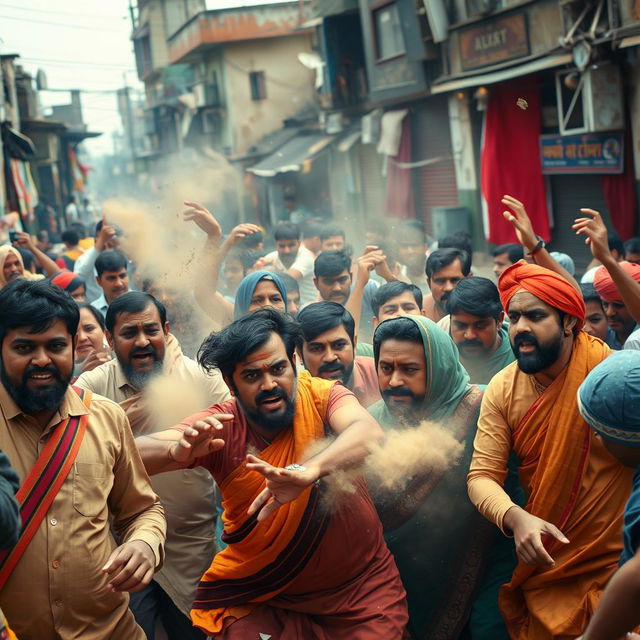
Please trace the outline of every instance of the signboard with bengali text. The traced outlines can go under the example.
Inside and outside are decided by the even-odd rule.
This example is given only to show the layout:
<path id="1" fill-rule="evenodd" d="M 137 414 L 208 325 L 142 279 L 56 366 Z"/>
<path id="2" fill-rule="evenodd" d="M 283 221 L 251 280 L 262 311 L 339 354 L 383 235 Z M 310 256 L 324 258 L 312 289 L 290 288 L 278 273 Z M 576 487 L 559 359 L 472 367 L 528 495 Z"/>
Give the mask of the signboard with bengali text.
<path id="1" fill-rule="evenodd" d="M 540 146 L 542 169 L 543 174 L 582 174 L 586 173 L 603 174 L 618 174 L 624 171 L 624 137 L 623 132 L 603 132 L 564 136 L 556 135 L 541 135 L 540 140 Z"/>

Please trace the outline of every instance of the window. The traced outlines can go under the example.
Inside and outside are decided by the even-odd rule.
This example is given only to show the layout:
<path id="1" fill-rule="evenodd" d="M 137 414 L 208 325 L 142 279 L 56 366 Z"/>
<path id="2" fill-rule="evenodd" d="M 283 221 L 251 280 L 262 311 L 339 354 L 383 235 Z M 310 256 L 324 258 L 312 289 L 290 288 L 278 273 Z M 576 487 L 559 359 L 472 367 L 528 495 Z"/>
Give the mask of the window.
<path id="1" fill-rule="evenodd" d="M 400 18 L 398 9 L 395 3 L 391 3 L 375 10 L 373 13 L 377 59 L 382 60 L 394 57 L 405 53 L 405 48 Z"/>
<path id="2" fill-rule="evenodd" d="M 250 83 L 251 97 L 254 101 L 266 99 L 266 83 L 265 74 L 262 70 L 256 72 L 250 72 L 249 77 Z"/>

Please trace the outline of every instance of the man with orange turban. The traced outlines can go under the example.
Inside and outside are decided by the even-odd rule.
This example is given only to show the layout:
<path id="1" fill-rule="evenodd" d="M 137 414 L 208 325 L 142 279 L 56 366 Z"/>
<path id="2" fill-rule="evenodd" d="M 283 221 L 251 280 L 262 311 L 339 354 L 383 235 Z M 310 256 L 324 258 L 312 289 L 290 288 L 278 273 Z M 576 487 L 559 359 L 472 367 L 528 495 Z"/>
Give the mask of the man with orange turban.
<path id="1" fill-rule="evenodd" d="M 499 279 L 500 298 L 510 320 L 509 334 L 516 361 L 497 374 L 489 383 L 482 404 L 468 482 L 469 497 L 482 514 L 515 539 L 519 562 L 510 582 L 501 589 L 499 606 L 513 640 L 570 640 L 583 632 L 607 581 L 614 572 L 622 546 L 622 515 L 632 474 L 611 457 L 578 412 L 576 393 L 587 374 L 611 353 L 607 345 L 583 332 L 585 305 L 579 292 L 563 277 L 543 267 L 521 261 L 508 268 Z M 523 509 L 514 504 L 502 488 L 511 450 L 520 461 L 519 478 L 528 499 Z"/>
<path id="2" fill-rule="evenodd" d="M 595 273 L 594 286 L 602 301 L 608 324 L 615 333 L 617 341 L 616 348 L 639 348 L 639 346 L 633 347 L 631 343 L 627 344 L 629 338 L 637 327 L 636 321 L 631 314 L 622 295 L 608 270 L 602 265 Z M 618 262 L 619 268 L 625 271 L 635 282 L 640 282 L 640 265 L 626 261 Z M 640 287 L 638 292 L 640 296 Z"/>

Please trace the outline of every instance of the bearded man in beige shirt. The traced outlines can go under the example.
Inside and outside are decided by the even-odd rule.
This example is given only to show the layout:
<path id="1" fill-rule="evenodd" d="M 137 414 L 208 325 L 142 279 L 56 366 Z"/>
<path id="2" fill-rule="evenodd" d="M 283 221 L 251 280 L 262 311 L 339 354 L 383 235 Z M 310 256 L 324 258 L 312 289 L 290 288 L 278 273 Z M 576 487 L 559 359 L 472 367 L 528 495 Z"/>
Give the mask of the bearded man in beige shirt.
<path id="1" fill-rule="evenodd" d="M 79 376 L 76 385 L 105 396 L 121 405 L 128 416 L 135 437 L 169 427 L 195 412 L 211 405 L 230 399 L 230 394 L 219 372 L 207 374 L 191 359 L 183 355 L 177 340 L 170 332 L 164 305 L 151 294 L 140 292 L 128 292 L 115 299 L 108 308 L 106 319 L 107 338 L 117 358 Z M 132 597 L 130 606 L 138 622 L 144 629 L 148 640 L 154 640 L 157 619 L 160 618 L 170 640 L 201 640 L 206 637 L 201 631 L 193 627 L 188 615 L 199 581 L 215 553 L 215 499 L 213 478 L 204 468 L 177 470 L 152 477 L 152 486 L 159 495 L 166 512 L 167 522 L 166 556 L 162 570 L 157 573 L 149 586 Z"/>
<path id="2" fill-rule="evenodd" d="M 74 365 L 73 343 L 79 319 L 78 306 L 65 292 L 45 281 L 32 282 L 20 279 L 8 284 L 0 293 L 0 449 L 6 452 L 19 475 L 22 492 L 44 461 L 44 469 L 57 468 L 57 475 L 48 477 L 44 471 L 33 485 L 44 495 L 30 521 L 26 520 L 27 499 L 18 494 L 24 525 L 20 540 L 8 557 L 0 556 L 0 606 L 20 640 L 56 640 L 76 637 L 85 640 L 144 640 L 144 634 L 129 610 L 127 593 L 144 589 L 161 563 L 166 526 L 161 507 L 143 467 L 123 410 L 108 399 L 69 387 Z M 65 436 L 73 432 L 73 445 L 65 447 Z M 110 526 L 120 542 L 119 547 L 111 535 Z M 53 452 L 50 443 L 59 442 L 60 446 Z M 30 534 L 30 522 L 36 523 Z"/>

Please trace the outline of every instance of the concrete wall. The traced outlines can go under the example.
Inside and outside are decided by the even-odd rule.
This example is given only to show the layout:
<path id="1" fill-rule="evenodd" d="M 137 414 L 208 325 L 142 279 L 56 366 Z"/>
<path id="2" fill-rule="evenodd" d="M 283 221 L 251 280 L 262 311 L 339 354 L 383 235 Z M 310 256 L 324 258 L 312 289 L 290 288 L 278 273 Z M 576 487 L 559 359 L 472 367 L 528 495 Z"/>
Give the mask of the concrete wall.
<path id="1" fill-rule="evenodd" d="M 226 44 L 224 49 L 225 83 L 225 94 L 232 136 L 233 155 L 243 155 L 264 136 L 280 128 L 284 119 L 292 116 L 306 106 L 315 101 L 314 79 L 315 73 L 303 66 L 297 58 L 299 52 L 311 52 L 310 35 L 303 34 L 286 37 Z M 264 71 L 266 78 L 266 99 L 255 101 L 251 99 L 249 72 Z"/>

